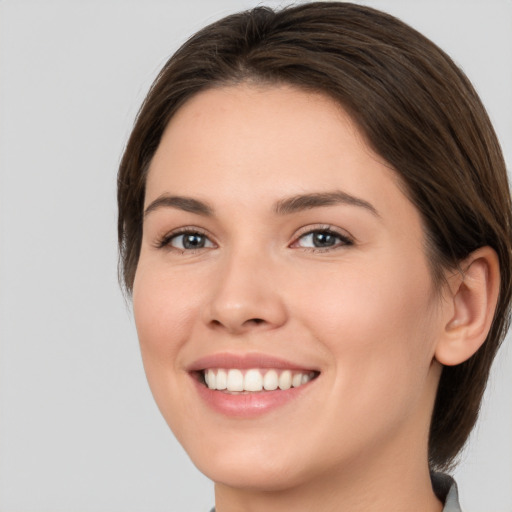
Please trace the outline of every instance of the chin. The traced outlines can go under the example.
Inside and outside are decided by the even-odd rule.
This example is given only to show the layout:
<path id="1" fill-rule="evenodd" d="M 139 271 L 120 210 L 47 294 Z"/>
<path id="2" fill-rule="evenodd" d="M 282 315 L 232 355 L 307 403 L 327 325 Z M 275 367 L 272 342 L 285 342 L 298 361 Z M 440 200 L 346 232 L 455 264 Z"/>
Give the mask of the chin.
<path id="1" fill-rule="evenodd" d="M 263 435 L 255 436 L 251 439 L 236 439 L 237 436 L 228 435 L 211 439 L 205 434 L 201 443 L 194 442 L 194 438 L 180 440 L 195 466 L 207 477 L 214 482 L 236 488 L 271 491 L 284 489 L 293 486 L 295 482 L 300 480 L 300 472 L 301 464 L 297 456 L 297 447 L 288 449 L 281 441 L 281 449 L 275 449 L 275 442 L 268 443 Z"/>
<path id="2" fill-rule="evenodd" d="M 296 441 L 287 443 L 285 439 L 269 439 L 262 435 L 256 436 L 250 440 L 245 439 L 243 443 L 237 442 L 229 442 L 229 434 L 224 442 L 208 442 L 201 448 L 194 444 L 188 447 L 186 442 L 183 444 L 192 461 L 201 472 L 215 483 L 222 484 L 230 487 L 256 491 L 280 491 L 300 485 L 313 477 L 315 470 L 313 454 L 298 450 Z"/>
<path id="3" fill-rule="evenodd" d="M 304 479 L 297 468 L 292 469 L 288 465 L 274 464 L 269 460 L 265 464 L 259 463 L 254 464 L 252 461 L 246 459 L 237 461 L 227 459 L 225 460 L 210 460 L 203 464 L 195 464 L 201 472 L 215 483 L 222 484 L 230 487 L 255 491 L 282 491 L 301 484 Z"/>

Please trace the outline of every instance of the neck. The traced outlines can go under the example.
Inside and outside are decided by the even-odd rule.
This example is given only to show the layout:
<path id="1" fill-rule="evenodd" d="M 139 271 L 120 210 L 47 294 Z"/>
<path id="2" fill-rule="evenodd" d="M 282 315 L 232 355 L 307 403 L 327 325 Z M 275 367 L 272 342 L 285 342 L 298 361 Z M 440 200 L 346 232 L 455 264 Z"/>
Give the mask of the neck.
<path id="1" fill-rule="evenodd" d="M 373 449 L 367 461 L 363 454 L 358 454 L 357 461 L 346 461 L 343 466 L 308 480 L 295 482 L 286 488 L 271 490 L 246 489 L 235 488 L 219 483 L 215 484 L 216 512 L 283 512 L 293 510 L 297 512 L 338 512 L 343 511 L 374 512 L 404 512 L 412 510 L 416 512 L 441 512 L 443 507 L 433 492 L 427 460 L 426 442 L 419 445 L 411 439 L 411 443 L 400 443 L 400 450 L 389 451 L 391 447 L 383 447 L 378 457 Z"/>

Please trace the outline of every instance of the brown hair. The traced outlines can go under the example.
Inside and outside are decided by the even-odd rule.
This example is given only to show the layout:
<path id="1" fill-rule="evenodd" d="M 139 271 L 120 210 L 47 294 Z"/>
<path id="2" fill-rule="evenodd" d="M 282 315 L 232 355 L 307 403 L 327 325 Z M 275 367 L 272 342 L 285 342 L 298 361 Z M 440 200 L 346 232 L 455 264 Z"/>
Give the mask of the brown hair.
<path id="1" fill-rule="evenodd" d="M 488 245 L 495 249 L 499 257 L 501 272 L 500 296 L 492 326 L 486 341 L 475 355 L 460 365 L 443 368 L 432 419 L 429 443 L 429 460 L 432 469 L 447 469 L 459 453 L 475 423 L 492 362 L 509 325 L 511 292 L 511 205 L 505 165 L 498 141 L 482 103 L 466 76 L 443 51 L 422 35 L 396 18 L 368 7 L 343 2 L 315 2 L 286 8 L 276 12 L 264 6 L 226 17 L 201 30 L 185 43 L 167 62 L 152 86 L 140 110 L 121 162 L 118 178 L 120 273 L 126 290 L 131 293 L 141 245 L 143 208 L 147 170 L 169 120 L 185 102 L 200 91 L 214 87 L 248 81 L 272 84 L 284 83 L 329 95 L 343 106 L 358 124 L 373 149 L 385 159 L 400 177 L 405 192 L 418 209 L 423 220 L 434 282 L 439 286 L 445 269 L 454 268 L 475 249 Z"/>

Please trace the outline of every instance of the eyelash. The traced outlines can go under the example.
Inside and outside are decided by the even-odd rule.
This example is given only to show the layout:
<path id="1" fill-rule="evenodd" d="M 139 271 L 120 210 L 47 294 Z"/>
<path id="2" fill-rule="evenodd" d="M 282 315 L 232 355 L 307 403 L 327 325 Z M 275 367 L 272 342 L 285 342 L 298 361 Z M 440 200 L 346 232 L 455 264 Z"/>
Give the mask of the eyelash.
<path id="1" fill-rule="evenodd" d="M 175 247 L 171 245 L 172 240 L 184 235 L 199 235 L 209 240 L 208 234 L 199 228 L 191 227 L 185 227 L 178 230 L 172 232 L 165 235 L 156 242 L 155 246 L 159 249 L 163 249 L 165 248 L 169 250 L 177 251 L 183 254 L 185 252 L 193 254 L 205 248 L 193 249 L 182 249 Z"/>
<path id="2" fill-rule="evenodd" d="M 319 225 L 314 227 L 309 226 L 301 233 L 299 233 L 295 240 L 291 245 L 292 247 L 297 245 L 298 241 L 307 236 L 316 233 L 320 233 L 332 236 L 340 241 L 333 246 L 323 247 L 304 247 L 296 246 L 300 249 L 304 251 L 317 253 L 320 252 L 327 252 L 339 249 L 343 247 L 354 245 L 354 240 L 346 234 L 342 233 L 338 230 L 329 225 Z"/>
<path id="3" fill-rule="evenodd" d="M 308 229 L 297 235 L 290 247 L 296 247 L 304 251 L 317 253 L 318 252 L 327 252 L 339 249 L 345 246 L 350 246 L 354 245 L 354 240 L 345 234 L 343 234 L 331 226 L 327 225 L 320 225 L 312 227 L 308 226 Z M 189 235 L 200 235 L 214 244 L 209 238 L 206 232 L 198 228 L 192 227 L 185 227 L 167 234 L 158 240 L 154 245 L 159 249 L 167 248 L 169 250 L 177 251 L 182 254 L 186 253 L 193 254 L 204 249 L 208 249 L 210 247 L 202 247 L 194 249 L 180 249 L 171 245 L 172 241 L 180 236 Z M 339 242 L 335 245 L 326 247 L 301 247 L 296 244 L 306 236 L 315 234 L 320 233 L 338 238 Z"/>

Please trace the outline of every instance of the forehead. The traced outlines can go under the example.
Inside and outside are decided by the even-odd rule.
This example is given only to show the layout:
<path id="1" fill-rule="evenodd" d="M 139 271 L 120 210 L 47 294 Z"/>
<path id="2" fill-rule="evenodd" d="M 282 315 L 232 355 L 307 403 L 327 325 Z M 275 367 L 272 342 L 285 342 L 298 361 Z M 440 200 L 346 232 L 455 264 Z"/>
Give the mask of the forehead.
<path id="1" fill-rule="evenodd" d="M 382 179 L 397 181 L 397 174 L 388 168 L 383 160 L 369 148 L 356 124 L 340 105 L 326 95 L 304 91 L 288 85 L 272 86 L 242 84 L 233 86 L 210 89 L 197 94 L 181 107 L 168 124 L 151 164 L 148 179 L 147 194 L 151 196 L 154 188 L 164 187 L 163 181 L 171 181 L 174 187 L 195 187 L 222 182 L 227 186 L 231 184 L 241 187 L 244 182 L 252 188 L 256 182 L 263 187 L 266 178 L 272 178 L 272 191 L 295 181 L 298 187 L 317 187 L 319 182 L 335 178 L 347 187 L 365 183 L 378 185 L 372 170 L 377 167 Z"/>

